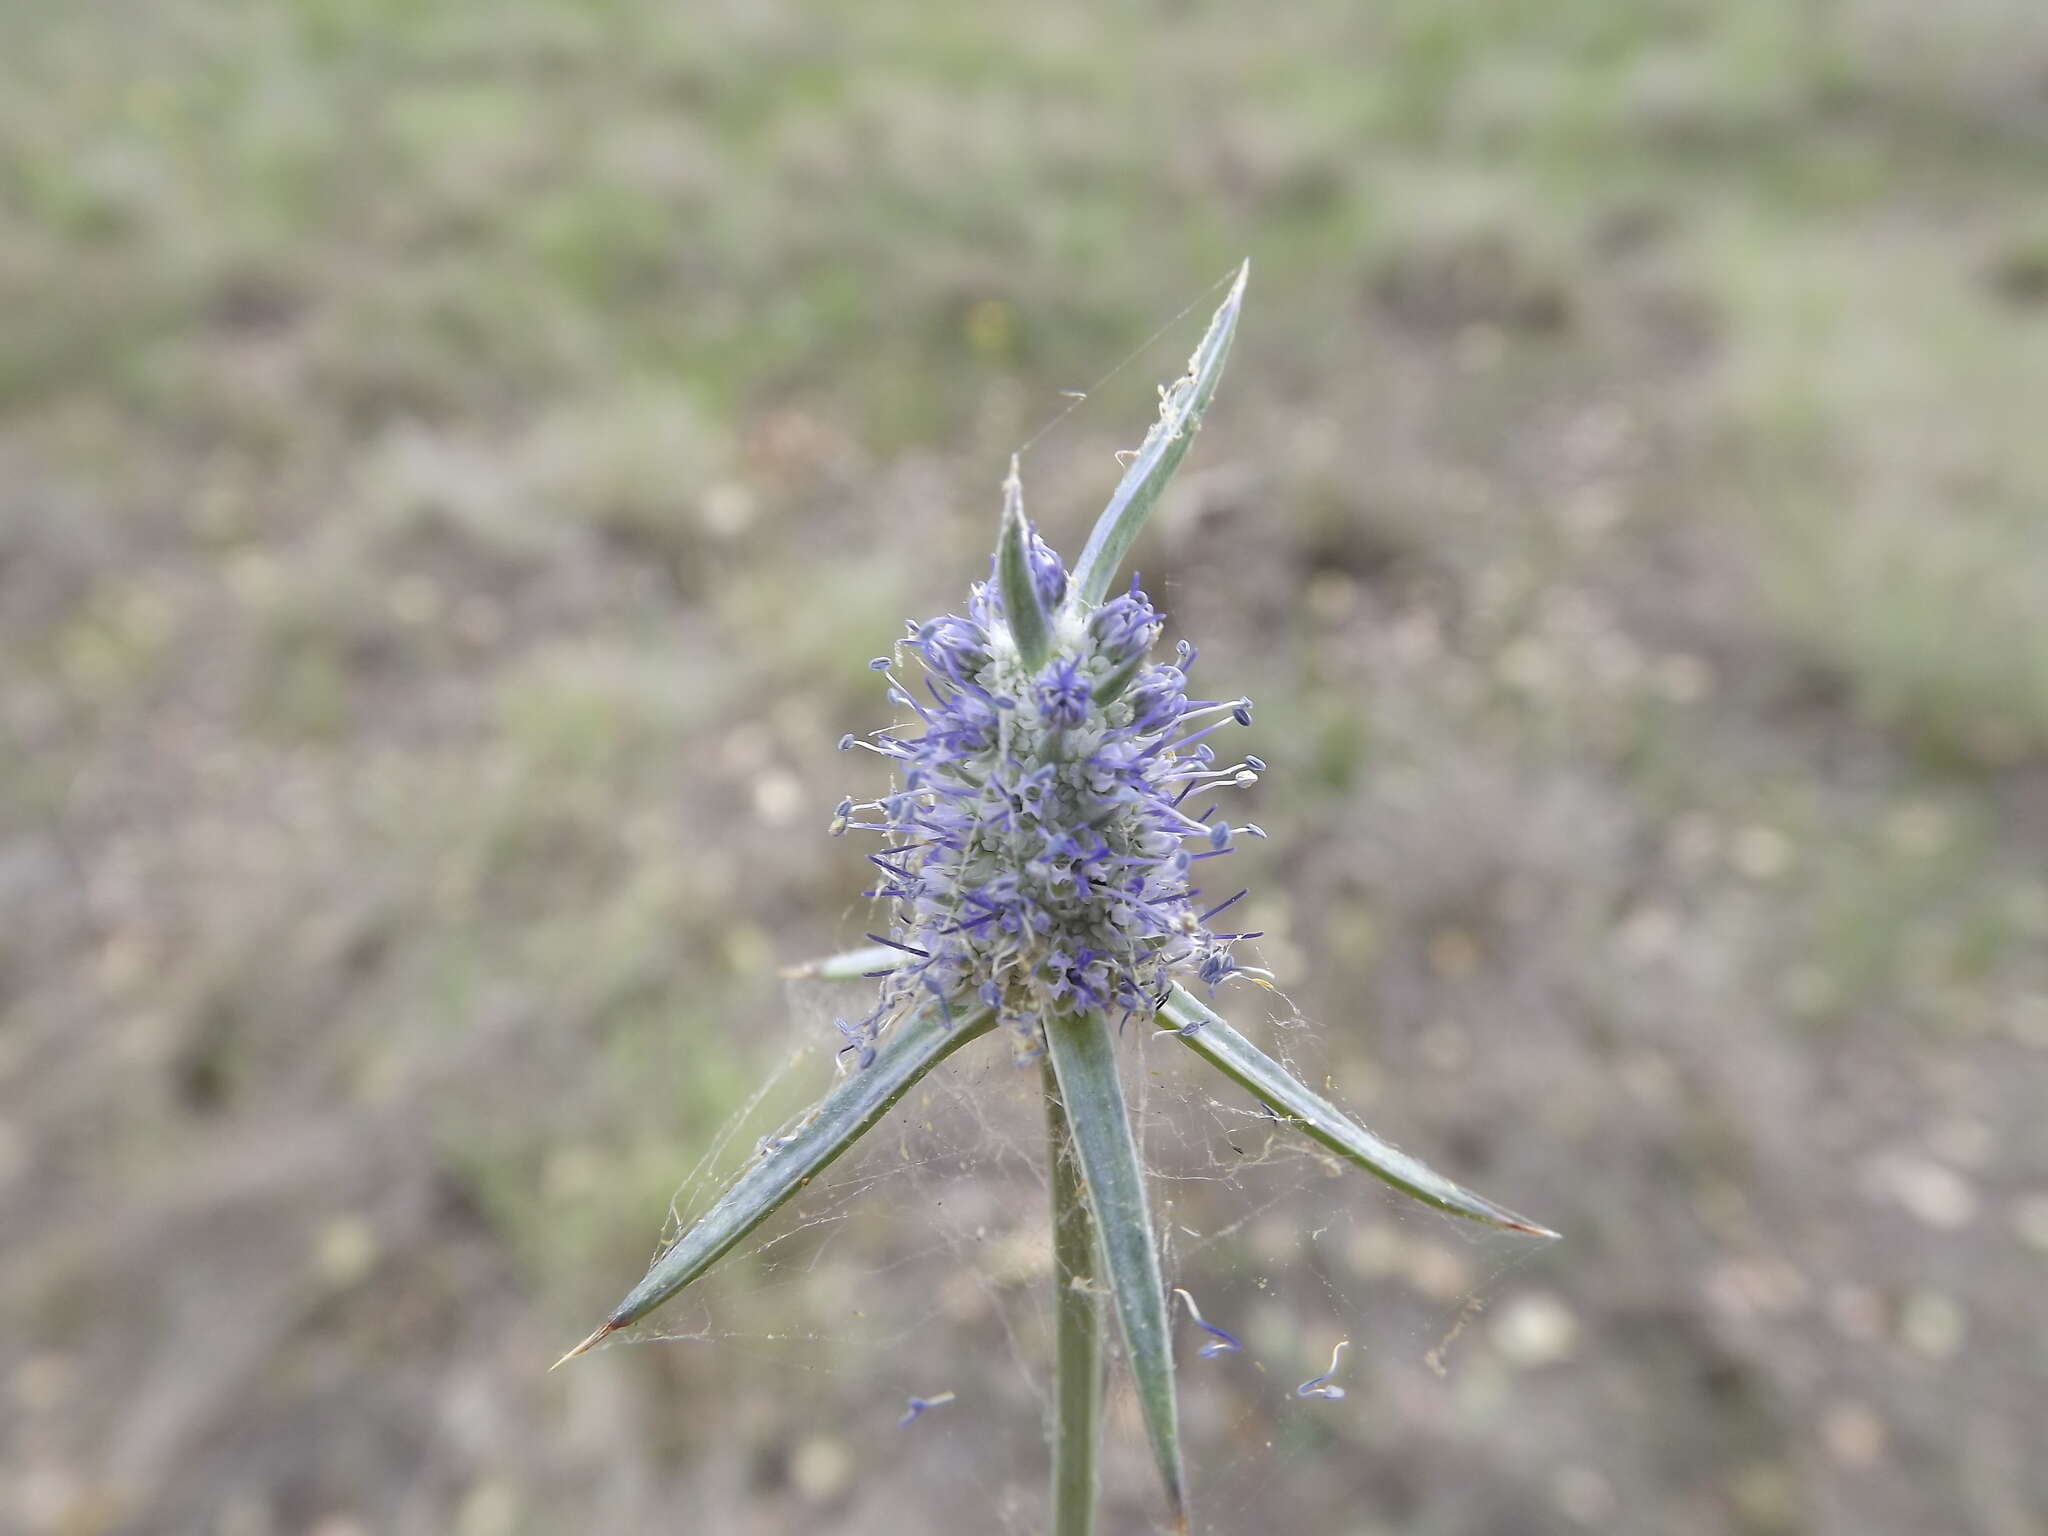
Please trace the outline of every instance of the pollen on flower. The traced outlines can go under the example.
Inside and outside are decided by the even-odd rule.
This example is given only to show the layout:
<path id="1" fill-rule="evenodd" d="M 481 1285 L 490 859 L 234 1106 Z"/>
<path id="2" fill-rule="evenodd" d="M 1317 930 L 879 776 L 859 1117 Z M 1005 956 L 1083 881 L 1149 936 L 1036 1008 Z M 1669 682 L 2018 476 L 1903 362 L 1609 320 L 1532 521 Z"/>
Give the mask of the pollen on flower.
<path id="1" fill-rule="evenodd" d="M 832 826 L 880 831 L 885 847 L 869 857 L 883 876 L 870 893 L 888 906 L 889 933 L 869 936 L 901 953 L 868 1017 L 841 1027 L 849 1053 L 869 1061 L 877 1033 L 908 1006 L 981 1002 L 1014 1026 L 1026 1054 L 1038 1049 L 1042 1017 L 1079 1010 L 1149 1014 L 1176 973 L 1213 985 L 1240 970 L 1229 946 L 1247 935 L 1211 933 L 1194 879 L 1201 860 L 1233 852 L 1230 822 L 1189 814 L 1182 803 L 1199 790 L 1254 784 L 1266 765 L 1255 757 L 1220 768 L 1202 736 L 1251 719 L 1249 699 L 1190 702 L 1186 688 L 1196 649 L 1182 641 L 1170 663 L 1150 659 L 1163 619 L 1136 584 L 1091 610 L 1067 603 L 1070 573 L 1033 529 L 1025 546 L 1029 580 L 1015 590 L 1037 599 L 1051 629 L 1051 654 L 1036 668 L 1028 667 L 1004 611 L 1002 583 L 994 577 L 972 587 L 965 613 L 909 624 L 899 652 L 925 674 L 911 682 L 884 657 L 870 664 L 889 675 L 889 699 L 914 715 L 903 729 L 848 740 L 894 760 L 897 781 L 872 803 L 842 802 Z"/>

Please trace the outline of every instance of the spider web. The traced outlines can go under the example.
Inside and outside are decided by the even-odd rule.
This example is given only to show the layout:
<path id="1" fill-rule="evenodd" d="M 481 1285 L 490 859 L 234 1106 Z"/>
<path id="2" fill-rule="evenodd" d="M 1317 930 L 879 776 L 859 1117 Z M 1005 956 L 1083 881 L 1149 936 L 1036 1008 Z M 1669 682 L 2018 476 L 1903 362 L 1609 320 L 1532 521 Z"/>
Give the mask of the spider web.
<path id="1" fill-rule="evenodd" d="M 852 1532 L 960 1529 L 950 1514 L 975 1510 L 974 1528 L 1019 1533 L 1043 1530 L 1051 1368 L 1051 1240 L 1041 1077 L 997 1036 L 972 1043 L 922 1081 L 873 1129 L 694 1286 L 626 1338 L 689 1352 L 687 1399 L 744 1428 L 771 1500 L 788 1491 L 831 1512 L 824 1528 Z M 1512 1273 L 1548 1246 L 1420 1207 L 1309 1141 L 1162 1031 L 1133 1020 L 1120 1041 L 1120 1062 L 1145 1164 L 1166 1284 L 1192 1294 L 1206 1319 L 1242 1341 L 1243 1351 L 1201 1358 L 1204 1335 L 1177 1301 L 1173 1318 L 1183 1441 L 1197 1532 L 1239 1532 L 1279 1516 L 1286 1529 L 1366 1529 L 1376 1482 L 1366 1466 L 1422 1439 L 1450 1439 L 1505 1398 L 1505 1376 L 1473 1329 Z M 729 1121 L 674 1197 L 664 1242 L 688 1227 L 769 1137 L 792 1126 L 839 1071 L 830 1014 L 845 1011 L 862 984 L 792 984 L 793 1046 L 763 1090 Z M 1110 1311 L 1104 1310 L 1109 1364 L 1103 1447 L 1104 1531 L 1155 1529 L 1163 1507 Z M 1366 1123 L 1321 1067 L 1323 1035 L 1247 986 L 1227 990 L 1218 1005 L 1324 1095 Z M 1349 1341 L 1330 1381 L 1344 1397 L 1302 1396 L 1298 1389 L 1329 1372 L 1337 1341 Z"/>

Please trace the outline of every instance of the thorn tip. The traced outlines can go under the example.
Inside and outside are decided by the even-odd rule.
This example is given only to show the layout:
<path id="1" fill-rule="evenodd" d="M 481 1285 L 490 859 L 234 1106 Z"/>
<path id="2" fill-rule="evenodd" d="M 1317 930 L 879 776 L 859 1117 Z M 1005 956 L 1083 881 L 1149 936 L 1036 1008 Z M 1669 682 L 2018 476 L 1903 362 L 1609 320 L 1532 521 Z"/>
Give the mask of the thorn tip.
<path id="1" fill-rule="evenodd" d="M 563 1364 L 587 1352 L 616 1330 L 616 1324 L 607 1321 L 549 1367 L 551 1373 Z"/>
<path id="2" fill-rule="evenodd" d="M 1491 1202 L 1480 1202 L 1488 1208 L 1488 1219 L 1496 1226 L 1546 1240 L 1560 1240 L 1562 1234 Z"/>

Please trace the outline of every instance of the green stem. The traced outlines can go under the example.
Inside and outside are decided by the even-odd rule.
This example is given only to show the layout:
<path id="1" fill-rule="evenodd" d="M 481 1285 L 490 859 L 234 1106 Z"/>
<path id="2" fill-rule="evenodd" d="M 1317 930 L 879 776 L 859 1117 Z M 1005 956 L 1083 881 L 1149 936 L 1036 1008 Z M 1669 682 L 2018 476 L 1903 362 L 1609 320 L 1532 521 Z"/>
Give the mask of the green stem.
<path id="1" fill-rule="evenodd" d="M 1073 1140 L 1049 1056 L 1044 1066 L 1053 1226 L 1056 1347 L 1055 1415 L 1052 1431 L 1052 1536 L 1092 1536 L 1097 1486 L 1096 1462 L 1102 1389 L 1101 1310 L 1094 1277 L 1095 1239 Z"/>
<path id="2" fill-rule="evenodd" d="M 1170 1330 L 1165 1293 L 1147 1203 L 1143 1170 L 1118 1074 L 1110 1025 L 1100 1013 L 1046 1018 L 1044 1032 L 1098 1243 L 1099 1273 L 1112 1297 L 1138 1402 L 1176 1531 L 1185 1536 L 1188 1528 L 1183 1461 L 1179 1441 Z"/>

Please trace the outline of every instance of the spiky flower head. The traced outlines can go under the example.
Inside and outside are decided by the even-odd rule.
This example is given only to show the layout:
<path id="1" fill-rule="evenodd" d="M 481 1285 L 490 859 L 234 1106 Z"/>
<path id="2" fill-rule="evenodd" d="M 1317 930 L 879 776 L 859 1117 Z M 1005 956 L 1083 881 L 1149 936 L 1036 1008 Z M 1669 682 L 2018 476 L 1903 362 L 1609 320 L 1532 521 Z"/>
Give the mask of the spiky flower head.
<path id="1" fill-rule="evenodd" d="M 1152 1014 L 1177 972 L 1212 986 L 1240 968 L 1230 946 L 1255 934 L 1211 930 L 1208 922 L 1243 895 L 1206 897 L 1204 872 L 1233 851 L 1236 835 L 1264 836 L 1254 824 L 1232 825 L 1208 792 L 1254 784 L 1265 764 L 1250 756 L 1220 765 L 1209 735 L 1252 719 L 1249 699 L 1191 700 L 1187 691 L 1196 648 L 1182 640 L 1169 660 L 1153 659 L 1163 618 L 1137 583 L 1097 606 L 1079 602 L 1061 559 L 1024 519 L 1015 464 L 1006 488 L 1003 530 L 989 580 L 974 585 L 962 614 L 911 623 L 895 654 L 871 664 L 888 677 L 890 700 L 913 715 L 907 726 L 842 741 L 889 759 L 897 776 L 889 792 L 870 802 L 843 801 L 834 826 L 883 833 L 885 848 L 870 856 L 883 878 L 870 894 L 889 904 L 889 933 L 870 936 L 902 952 L 870 1016 L 841 1028 L 865 1061 L 881 1028 L 906 1005 L 974 996 L 1013 1026 L 1025 1051 L 1037 1049 L 1043 1018 L 1081 1011 Z"/>

